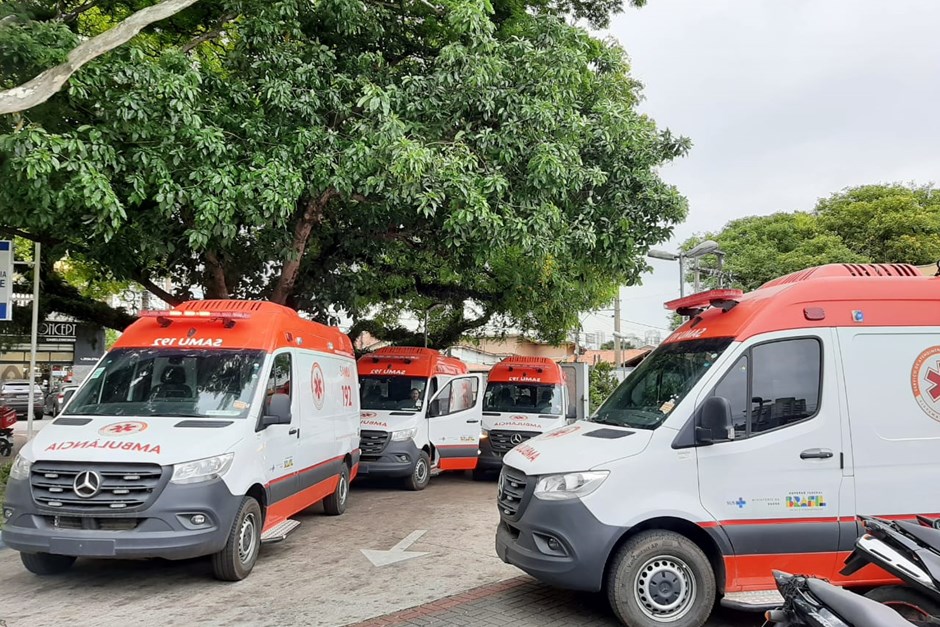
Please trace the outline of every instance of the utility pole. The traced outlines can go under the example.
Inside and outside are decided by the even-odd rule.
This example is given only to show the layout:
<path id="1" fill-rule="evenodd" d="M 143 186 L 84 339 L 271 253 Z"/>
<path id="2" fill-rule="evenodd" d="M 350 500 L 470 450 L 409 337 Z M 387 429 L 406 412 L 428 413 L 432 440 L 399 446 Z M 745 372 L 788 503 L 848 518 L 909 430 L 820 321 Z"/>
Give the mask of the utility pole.
<path id="1" fill-rule="evenodd" d="M 29 372 L 29 393 L 27 423 L 27 439 L 31 441 L 33 434 L 35 376 L 38 330 L 40 258 L 41 245 L 37 240 L 34 249 L 34 257 L 32 265 L 33 271 L 33 289 L 32 312 L 31 345 Z"/>
<path id="2" fill-rule="evenodd" d="M 614 337 L 615 365 L 616 370 L 618 373 L 621 366 L 621 352 L 620 325 L 621 321 L 620 308 L 620 285 L 618 284 L 617 289 L 617 293 L 614 305 Z"/>

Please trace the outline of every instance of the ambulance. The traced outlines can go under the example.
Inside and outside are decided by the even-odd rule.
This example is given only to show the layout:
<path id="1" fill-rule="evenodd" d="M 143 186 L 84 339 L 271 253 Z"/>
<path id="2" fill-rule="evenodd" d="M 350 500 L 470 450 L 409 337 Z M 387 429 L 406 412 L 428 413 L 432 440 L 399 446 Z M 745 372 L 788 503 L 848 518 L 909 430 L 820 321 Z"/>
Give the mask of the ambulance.
<path id="1" fill-rule="evenodd" d="M 545 431 L 564 425 L 570 420 L 577 418 L 577 405 L 569 401 L 570 395 L 566 383 L 567 375 L 561 364 L 544 357 L 509 356 L 493 366 L 488 375 L 483 407 L 483 430 L 480 442 L 480 458 L 473 476 L 478 479 L 484 478 L 489 471 L 498 471 L 502 466 L 502 458 L 512 448 Z"/>
<path id="2" fill-rule="evenodd" d="M 412 347 L 384 347 L 358 360 L 358 372 L 361 396 L 360 433 L 361 462 L 359 475 L 402 479 L 408 490 L 423 490 L 428 484 L 431 476 L 442 471 L 475 469 L 478 460 L 483 398 L 481 375 L 470 374 L 465 363 L 433 349 Z"/>
<path id="3" fill-rule="evenodd" d="M 34 574 L 45 575 L 66 571 L 78 557 L 183 559 L 210 555 L 216 578 L 240 581 L 252 571 L 262 543 L 280 541 L 300 523 L 291 516 L 321 501 L 327 514 L 338 515 L 346 510 L 349 483 L 356 476 L 359 460 L 359 406 L 354 354 L 350 340 L 338 330 L 302 319 L 295 311 L 270 302 L 213 300 L 188 302 L 168 311 L 146 312 L 125 331 L 69 401 L 63 412 L 26 444 L 13 463 L 3 507 L 2 542 L 21 553 L 22 564 Z"/>
<path id="4" fill-rule="evenodd" d="M 689 319 L 639 365 L 590 418 L 534 437 L 506 454 L 498 489 L 497 553 L 502 560 L 556 586 L 589 591 L 605 590 L 615 612 L 625 625 L 692 627 L 704 625 L 715 604 L 756 609 L 779 604 L 771 569 L 822 577 L 844 586 L 874 586 L 892 582 L 886 573 L 870 565 L 847 578 L 839 572 L 861 531 L 857 514 L 899 519 L 940 515 L 940 398 L 940 278 L 922 275 L 915 266 L 835 264 L 812 268 L 778 278 L 749 293 L 719 289 L 668 302 L 666 306 Z"/>

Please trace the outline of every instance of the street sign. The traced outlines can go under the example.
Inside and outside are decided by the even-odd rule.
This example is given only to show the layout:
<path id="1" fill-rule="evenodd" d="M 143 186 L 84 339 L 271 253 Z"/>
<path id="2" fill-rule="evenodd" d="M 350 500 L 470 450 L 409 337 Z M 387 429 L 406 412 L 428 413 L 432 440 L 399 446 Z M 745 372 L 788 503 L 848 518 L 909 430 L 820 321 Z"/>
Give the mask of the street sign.
<path id="1" fill-rule="evenodd" d="M 8 240 L 4 240 L 0 242 L 0 321 L 8 321 L 12 320 L 13 308 L 13 242 Z"/>

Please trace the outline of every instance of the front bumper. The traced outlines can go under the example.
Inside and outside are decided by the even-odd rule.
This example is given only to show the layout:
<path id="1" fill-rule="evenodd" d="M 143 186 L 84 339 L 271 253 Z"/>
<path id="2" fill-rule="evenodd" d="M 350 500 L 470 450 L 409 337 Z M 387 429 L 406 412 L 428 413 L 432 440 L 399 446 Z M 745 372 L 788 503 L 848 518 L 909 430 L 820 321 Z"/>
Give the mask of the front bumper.
<path id="1" fill-rule="evenodd" d="M 607 561 L 615 544 L 627 529 L 600 523 L 580 499 L 565 501 L 544 501 L 530 495 L 518 521 L 502 513 L 496 536 L 496 551 L 501 560 L 517 567 L 534 577 L 548 584 L 572 590 L 597 591 L 602 590 Z M 558 550 L 551 549 L 550 537 L 557 542 Z"/>
<path id="2" fill-rule="evenodd" d="M 28 480 L 9 481 L 2 511 L 6 520 L 0 537 L 9 548 L 26 553 L 44 553 L 97 558 L 146 558 L 185 559 L 216 553 L 224 547 L 243 497 L 232 494 L 221 479 L 204 483 L 184 485 L 168 484 L 148 508 L 133 512 L 85 514 L 39 508 L 32 498 Z M 190 519 L 194 514 L 202 514 L 207 519 L 203 525 L 194 525 Z M 113 529 L 117 525 L 123 526 L 120 530 Z"/>
<path id="3" fill-rule="evenodd" d="M 378 457 L 364 456 L 360 458 L 358 476 L 365 477 L 369 476 L 396 478 L 410 476 L 421 451 L 417 447 L 413 439 L 405 441 L 389 441 Z"/>
<path id="4" fill-rule="evenodd" d="M 494 452 L 491 444 L 488 438 L 481 438 L 479 446 L 480 454 L 477 463 L 477 468 L 482 470 L 493 471 L 497 471 L 501 469 L 503 464 L 503 455 Z"/>

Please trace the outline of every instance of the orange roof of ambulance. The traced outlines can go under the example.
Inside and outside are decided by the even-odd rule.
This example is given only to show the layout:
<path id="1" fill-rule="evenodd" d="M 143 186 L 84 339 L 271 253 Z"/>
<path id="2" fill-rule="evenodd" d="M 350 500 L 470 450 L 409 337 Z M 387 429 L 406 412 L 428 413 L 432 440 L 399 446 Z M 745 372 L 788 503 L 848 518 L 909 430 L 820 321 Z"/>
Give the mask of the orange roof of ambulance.
<path id="1" fill-rule="evenodd" d="M 434 349 L 411 347 L 383 347 L 370 354 L 361 357 L 358 361 L 358 372 L 359 376 L 382 375 L 405 376 L 427 378 L 438 374 L 451 375 L 465 374 L 469 372 L 467 365 L 459 359 L 446 356 Z"/>
<path id="2" fill-rule="evenodd" d="M 562 384 L 564 380 L 563 372 L 559 364 L 546 357 L 534 357 L 512 356 L 504 359 L 492 367 L 487 381 L 502 383 L 521 383 Z"/>
<path id="3" fill-rule="evenodd" d="M 262 301 L 207 300 L 186 302 L 170 310 L 141 312 L 141 317 L 129 326 L 115 343 L 114 348 L 167 347 L 191 348 L 260 349 L 269 352 L 282 347 L 292 347 L 354 357 L 352 344 L 348 337 L 337 329 L 301 318 L 294 310 L 274 303 Z"/>
<path id="4" fill-rule="evenodd" d="M 665 343 L 701 338 L 732 337 L 739 341 L 763 333 L 804 328 L 833 327 L 940 326 L 940 277 L 925 276 L 914 266 L 906 264 L 830 264 L 800 271 L 770 281 L 754 291 L 744 294 L 737 290 L 713 290 L 666 303 L 666 308 L 692 317 L 666 339 Z"/>

